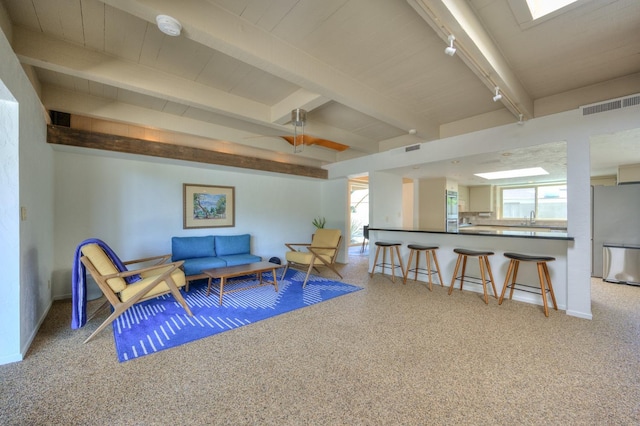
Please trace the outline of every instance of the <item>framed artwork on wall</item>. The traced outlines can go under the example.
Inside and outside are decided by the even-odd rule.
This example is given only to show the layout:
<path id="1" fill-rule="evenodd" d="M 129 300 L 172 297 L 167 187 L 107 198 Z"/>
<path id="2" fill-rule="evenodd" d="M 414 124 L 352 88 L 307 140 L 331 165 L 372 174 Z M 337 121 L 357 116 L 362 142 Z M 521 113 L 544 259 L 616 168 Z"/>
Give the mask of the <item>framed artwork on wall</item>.
<path id="1" fill-rule="evenodd" d="M 184 216 L 183 229 L 198 228 L 235 227 L 235 187 L 188 184 L 183 184 L 183 196 Z"/>

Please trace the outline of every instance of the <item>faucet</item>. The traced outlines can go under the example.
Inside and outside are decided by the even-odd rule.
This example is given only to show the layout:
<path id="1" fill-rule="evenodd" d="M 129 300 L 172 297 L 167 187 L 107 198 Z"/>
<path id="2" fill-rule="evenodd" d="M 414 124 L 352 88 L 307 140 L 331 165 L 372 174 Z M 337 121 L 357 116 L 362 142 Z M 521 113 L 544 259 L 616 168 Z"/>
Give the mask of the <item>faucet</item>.
<path id="1" fill-rule="evenodd" d="M 535 224 L 536 223 L 535 218 L 535 210 L 531 210 L 530 212 L 529 223 L 531 225 Z"/>

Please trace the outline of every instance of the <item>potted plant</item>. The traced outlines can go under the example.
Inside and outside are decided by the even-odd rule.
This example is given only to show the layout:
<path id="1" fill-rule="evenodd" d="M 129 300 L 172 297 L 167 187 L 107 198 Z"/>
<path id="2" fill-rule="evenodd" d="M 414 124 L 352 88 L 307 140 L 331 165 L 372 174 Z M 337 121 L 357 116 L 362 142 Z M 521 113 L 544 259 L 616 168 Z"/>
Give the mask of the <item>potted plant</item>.
<path id="1" fill-rule="evenodd" d="M 318 217 L 313 219 L 312 224 L 318 229 L 324 228 L 326 223 L 326 218 L 322 217 Z"/>

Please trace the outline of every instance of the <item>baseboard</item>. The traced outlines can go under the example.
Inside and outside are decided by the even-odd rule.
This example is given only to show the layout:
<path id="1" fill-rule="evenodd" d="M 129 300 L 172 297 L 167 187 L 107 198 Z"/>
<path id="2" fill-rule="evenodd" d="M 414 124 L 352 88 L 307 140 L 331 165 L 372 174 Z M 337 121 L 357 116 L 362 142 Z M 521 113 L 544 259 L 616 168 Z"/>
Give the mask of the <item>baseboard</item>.
<path id="1" fill-rule="evenodd" d="M 566 313 L 567 315 L 576 317 L 584 319 L 592 320 L 593 319 L 593 315 L 590 313 L 586 313 L 577 311 L 567 310 Z"/>
<path id="2" fill-rule="evenodd" d="M 21 357 L 20 361 L 23 359 L 31 345 L 36 336 L 38 332 L 40 327 L 46 318 L 51 308 L 53 303 L 53 298 L 49 303 L 43 314 L 40 318 L 35 328 L 32 332 L 27 341 L 21 350 Z"/>

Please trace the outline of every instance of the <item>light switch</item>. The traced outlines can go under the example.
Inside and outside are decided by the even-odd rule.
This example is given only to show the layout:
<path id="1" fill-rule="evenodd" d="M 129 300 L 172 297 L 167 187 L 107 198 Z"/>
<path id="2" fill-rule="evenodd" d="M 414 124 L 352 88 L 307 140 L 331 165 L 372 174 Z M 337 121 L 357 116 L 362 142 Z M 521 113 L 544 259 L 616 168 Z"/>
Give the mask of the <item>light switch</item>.
<path id="1" fill-rule="evenodd" d="M 20 210 L 20 216 L 22 221 L 26 221 L 27 217 L 27 211 L 26 207 L 21 207 Z"/>

